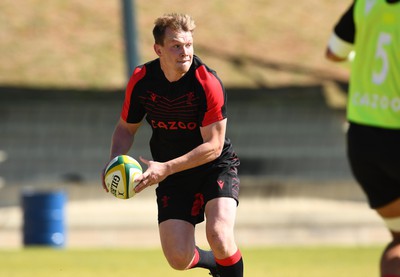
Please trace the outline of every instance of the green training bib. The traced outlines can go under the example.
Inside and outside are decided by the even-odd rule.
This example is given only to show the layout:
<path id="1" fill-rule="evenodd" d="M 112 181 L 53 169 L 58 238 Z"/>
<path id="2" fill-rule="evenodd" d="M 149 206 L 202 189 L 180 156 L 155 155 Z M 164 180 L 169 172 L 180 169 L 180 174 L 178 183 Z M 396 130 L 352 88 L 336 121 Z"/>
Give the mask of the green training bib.
<path id="1" fill-rule="evenodd" d="M 354 17 L 356 27 L 355 48 L 355 58 L 352 65 L 351 74 L 347 116 L 350 121 L 371 126 L 396 129 L 400 128 L 400 4 L 388 4 L 382 0 L 359 0 L 355 2 Z"/>

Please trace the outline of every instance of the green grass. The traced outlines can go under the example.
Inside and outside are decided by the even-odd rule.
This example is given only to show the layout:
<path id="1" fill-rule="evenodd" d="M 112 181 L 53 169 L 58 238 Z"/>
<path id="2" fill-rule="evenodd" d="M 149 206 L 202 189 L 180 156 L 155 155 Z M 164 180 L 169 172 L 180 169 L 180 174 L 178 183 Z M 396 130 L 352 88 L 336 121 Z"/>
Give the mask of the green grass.
<path id="1" fill-rule="evenodd" d="M 135 276 L 143 276 L 147 277 L 158 276 L 168 277 L 177 276 L 189 276 L 193 277 L 208 276 L 206 271 L 202 269 L 195 269 L 188 272 L 175 271 L 169 267 L 162 254 L 161 250 L 157 249 L 146 250 L 140 249 L 87 249 L 83 250 L 73 249 L 29 249 L 16 250 L 0 250 L 0 276 L 14 277 L 33 276 L 48 277 L 58 276 L 78 277 Z M 379 246 L 359 247 L 293 247 L 243 248 L 242 253 L 245 260 L 245 276 L 256 277 L 260 276 L 277 277 L 342 277 L 355 276 L 372 277 L 378 275 L 378 260 L 383 247 Z"/>

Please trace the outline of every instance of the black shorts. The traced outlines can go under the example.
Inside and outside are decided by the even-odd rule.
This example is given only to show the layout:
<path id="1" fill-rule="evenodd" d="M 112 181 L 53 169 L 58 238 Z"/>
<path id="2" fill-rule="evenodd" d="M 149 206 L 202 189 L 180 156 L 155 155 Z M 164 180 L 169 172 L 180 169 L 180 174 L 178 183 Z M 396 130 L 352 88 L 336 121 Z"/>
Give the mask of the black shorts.
<path id="1" fill-rule="evenodd" d="M 224 197 L 234 198 L 238 205 L 239 187 L 240 182 L 239 180 L 236 167 L 214 167 L 201 172 L 191 174 L 175 175 L 170 176 L 162 182 L 161 182 L 156 190 L 158 209 L 158 222 L 160 223 L 169 219 L 178 219 L 186 221 L 194 225 L 204 221 L 204 209 L 207 202 L 215 198 Z"/>
<path id="2" fill-rule="evenodd" d="M 360 185 L 366 194 L 369 202 L 370 207 L 375 209 L 383 206 L 391 202 L 400 197 L 400 130 L 392 130 L 365 126 L 351 123 L 347 136 L 347 151 L 350 164 L 353 174 Z"/>

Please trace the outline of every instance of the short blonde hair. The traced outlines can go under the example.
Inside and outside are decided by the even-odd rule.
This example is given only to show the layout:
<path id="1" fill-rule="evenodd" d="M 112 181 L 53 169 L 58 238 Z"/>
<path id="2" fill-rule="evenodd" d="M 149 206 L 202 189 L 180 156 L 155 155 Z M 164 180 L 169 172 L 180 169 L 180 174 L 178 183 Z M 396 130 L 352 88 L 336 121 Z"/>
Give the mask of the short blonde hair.
<path id="1" fill-rule="evenodd" d="M 160 17 L 155 20 L 155 25 L 153 29 L 153 36 L 156 44 L 163 45 L 165 36 L 165 32 L 168 27 L 175 31 L 182 31 L 189 32 L 193 33 L 196 26 L 193 19 L 189 15 L 185 14 L 171 13 L 170 14 L 166 14 Z"/>

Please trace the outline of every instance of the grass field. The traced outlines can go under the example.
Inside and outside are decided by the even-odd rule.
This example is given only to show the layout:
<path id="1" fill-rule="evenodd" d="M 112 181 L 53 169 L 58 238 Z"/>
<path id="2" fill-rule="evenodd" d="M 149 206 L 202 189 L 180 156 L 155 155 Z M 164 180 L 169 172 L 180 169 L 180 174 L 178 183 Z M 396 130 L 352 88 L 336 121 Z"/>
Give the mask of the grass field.
<path id="1" fill-rule="evenodd" d="M 30 277 L 34 276 L 47 277 L 59 277 L 68 276 L 83 277 L 134 276 L 159 277 L 188 276 L 195 277 L 208 276 L 207 271 L 200 269 L 195 269 L 190 272 L 181 272 L 170 269 L 162 254 L 161 250 L 157 249 L 148 250 L 132 249 L 116 249 L 86 250 L 68 249 L 64 250 L 50 249 L 25 249 L 21 250 L 0 250 L 0 276 L 15 277 Z M 243 248 L 242 252 L 245 259 L 245 276 L 252 277 L 343 277 L 354 276 L 373 277 L 378 275 L 378 261 L 382 246 L 359 247 L 295 247 L 273 248 Z"/>

